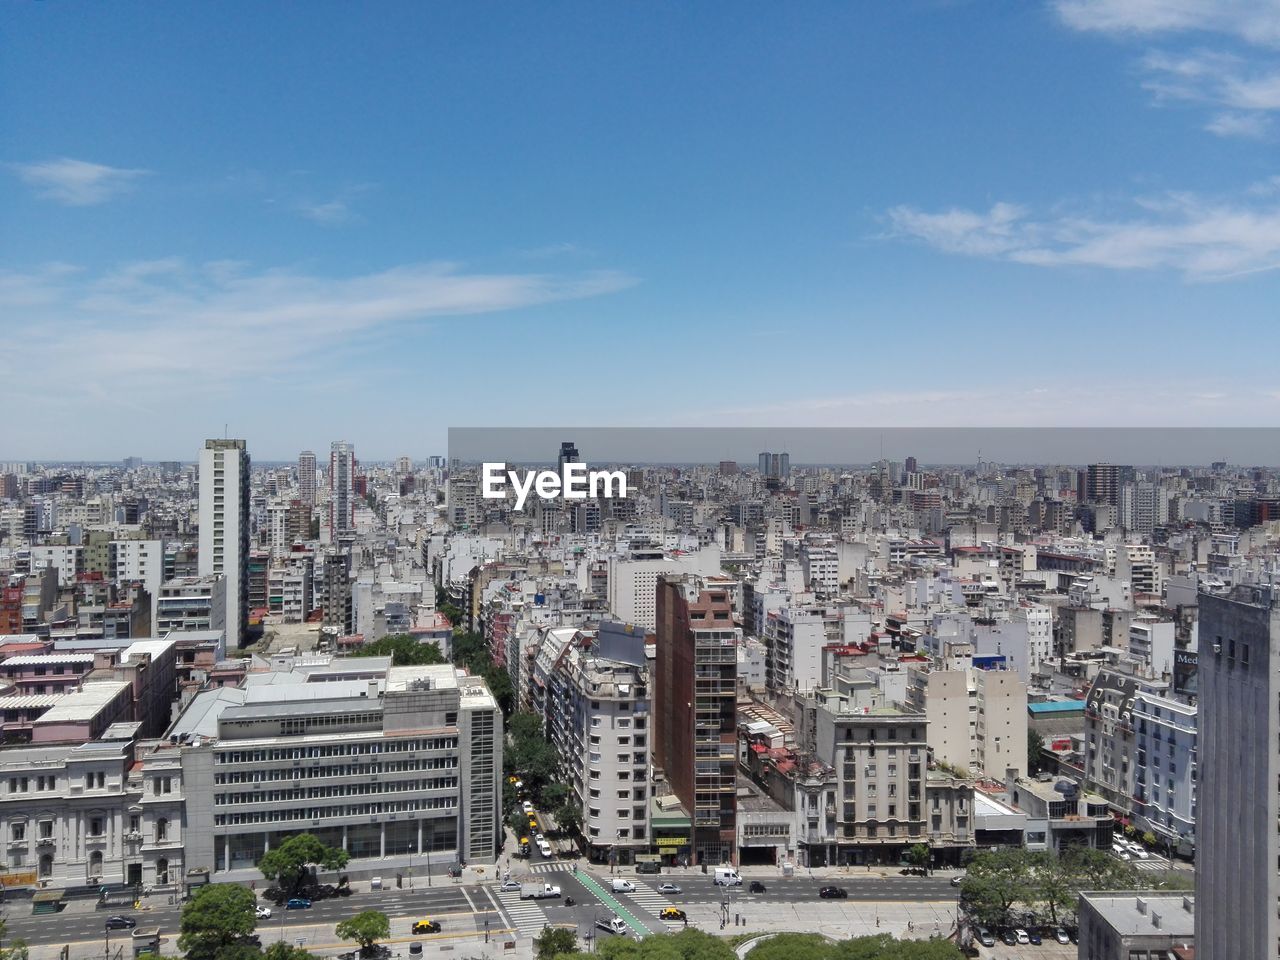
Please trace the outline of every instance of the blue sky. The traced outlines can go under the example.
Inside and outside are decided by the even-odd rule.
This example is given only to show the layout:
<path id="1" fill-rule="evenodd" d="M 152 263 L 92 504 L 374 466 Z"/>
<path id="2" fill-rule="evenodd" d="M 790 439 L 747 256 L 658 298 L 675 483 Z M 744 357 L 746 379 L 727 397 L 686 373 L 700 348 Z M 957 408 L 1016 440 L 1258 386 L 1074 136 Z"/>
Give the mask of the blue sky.
<path id="1" fill-rule="evenodd" d="M 206 435 L 246 436 L 256 457 L 274 460 L 350 438 L 364 459 L 441 452 L 449 425 L 1272 425 L 1280 412 L 1272 345 L 1280 288 L 1280 8 L 1269 0 L 1050 0 L 1046 2 L 421 4 L 90 4 L 53 1 L 0 6 L 0 401 L 7 413 L 0 458 L 192 458 Z"/>

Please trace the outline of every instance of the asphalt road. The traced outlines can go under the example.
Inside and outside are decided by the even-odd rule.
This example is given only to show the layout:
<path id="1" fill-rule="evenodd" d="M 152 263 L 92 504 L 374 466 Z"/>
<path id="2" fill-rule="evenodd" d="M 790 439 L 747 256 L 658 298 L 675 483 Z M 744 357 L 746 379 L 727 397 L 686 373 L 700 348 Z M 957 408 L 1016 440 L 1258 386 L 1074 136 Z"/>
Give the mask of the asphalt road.
<path id="1" fill-rule="evenodd" d="M 393 917 L 475 917 L 465 927 L 480 930 L 487 918 L 494 929 L 509 926 L 509 919 L 501 910 L 492 884 L 466 885 L 437 880 L 433 886 L 377 891 L 316 902 L 309 910 L 287 910 L 271 906 L 273 918 L 259 921 L 258 932 L 266 943 L 282 935 L 291 939 L 291 928 L 334 923 L 361 910 L 378 909 Z M 821 904 L 817 890 L 830 883 L 847 889 L 850 900 L 955 902 L 958 891 L 945 879 L 909 877 L 894 878 L 846 876 L 834 881 L 801 877 L 766 880 L 765 894 L 748 894 L 747 887 L 721 888 L 702 874 L 647 876 L 638 879 L 652 889 L 662 882 L 679 883 L 683 893 L 664 897 L 674 906 L 722 903 L 727 896 L 732 911 L 752 906 L 805 901 Z M 169 905 L 157 896 L 146 911 L 118 908 L 86 912 L 84 901 L 57 915 L 31 916 L 28 901 L 10 900 L 4 907 L 8 936 L 36 944 L 105 939 L 104 922 L 111 915 L 134 917 L 140 928 L 158 928 L 167 936 L 176 937 L 181 905 Z M 538 901 L 551 924 L 575 925 L 584 932 L 593 927 L 595 918 L 615 913 L 614 901 L 651 932 L 669 929 L 656 916 L 656 909 L 639 904 L 631 895 L 610 892 L 608 878 L 585 882 L 570 871 L 534 875 L 539 879 L 562 886 L 563 894 L 577 901 L 574 907 L 565 907 L 563 899 Z M 128 942 L 129 930 L 111 931 L 112 944 Z M 446 919 L 443 934 L 462 927 Z"/>

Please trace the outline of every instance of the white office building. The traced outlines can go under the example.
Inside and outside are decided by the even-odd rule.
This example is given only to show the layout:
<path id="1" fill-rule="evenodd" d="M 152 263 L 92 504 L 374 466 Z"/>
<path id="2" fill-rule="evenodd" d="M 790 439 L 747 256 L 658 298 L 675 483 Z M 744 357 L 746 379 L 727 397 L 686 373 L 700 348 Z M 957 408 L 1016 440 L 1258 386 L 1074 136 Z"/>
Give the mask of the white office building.
<path id="1" fill-rule="evenodd" d="M 248 570 L 250 498 L 250 461 L 244 440 L 211 440 L 206 441 L 200 456 L 199 479 L 199 539 L 198 572 L 201 577 L 221 575 L 225 581 L 227 647 L 233 651 L 239 649 L 248 621 Z"/>

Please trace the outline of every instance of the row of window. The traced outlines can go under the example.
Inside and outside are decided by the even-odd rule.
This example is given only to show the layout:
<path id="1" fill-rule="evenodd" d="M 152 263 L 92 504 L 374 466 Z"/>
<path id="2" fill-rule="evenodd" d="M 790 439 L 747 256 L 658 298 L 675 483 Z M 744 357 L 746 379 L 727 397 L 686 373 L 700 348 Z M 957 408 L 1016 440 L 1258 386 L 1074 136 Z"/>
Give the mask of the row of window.
<path id="1" fill-rule="evenodd" d="M 385 783 L 362 782 L 302 789 L 258 791 L 220 794 L 215 795 L 215 805 L 255 804 L 267 802 L 283 802 L 388 793 L 451 789 L 457 789 L 459 781 L 457 777 L 444 777 L 426 780 L 396 781 Z"/>
<path id="2" fill-rule="evenodd" d="M 383 762 L 363 766 L 355 765 L 338 766 L 334 765 L 231 772 L 215 774 L 214 781 L 217 785 L 282 781 L 349 776 L 371 777 L 386 773 L 432 770 L 456 769 L 460 761 L 455 757 Z"/>
<path id="3" fill-rule="evenodd" d="M 340 819 L 429 810 L 451 810 L 457 808 L 457 797 L 424 799 L 404 802 L 374 803 L 346 806 L 339 805 L 323 807 L 267 810 L 214 815 L 215 826 L 243 825 L 303 820 Z"/>
<path id="4" fill-rule="evenodd" d="M 281 747 L 250 750 L 229 750 L 215 753 L 215 763 L 226 764 L 238 764 L 348 756 L 378 755 L 388 753 L 448 750 L 457 750 L 459 742 L 457 737 L 437 737 L 424 739 L 402 740 L 388 740 L 286 748 Z"/>

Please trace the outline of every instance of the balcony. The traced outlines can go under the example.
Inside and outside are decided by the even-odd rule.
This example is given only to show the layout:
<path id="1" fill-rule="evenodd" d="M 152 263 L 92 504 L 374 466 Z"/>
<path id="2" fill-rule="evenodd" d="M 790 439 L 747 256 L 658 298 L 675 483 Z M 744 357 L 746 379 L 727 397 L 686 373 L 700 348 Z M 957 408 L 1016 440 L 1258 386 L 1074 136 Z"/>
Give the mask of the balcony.
<path id="1" fill-rule="evenodd" d="M 36 842 L 37 847 L 52 847 L 56 845 L 56 840 L 51 836 L 47 837 L 39 837 Z"/>

